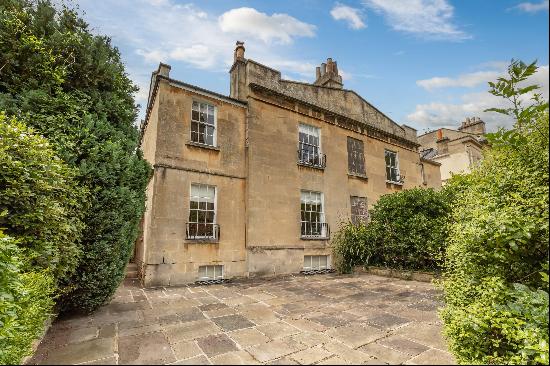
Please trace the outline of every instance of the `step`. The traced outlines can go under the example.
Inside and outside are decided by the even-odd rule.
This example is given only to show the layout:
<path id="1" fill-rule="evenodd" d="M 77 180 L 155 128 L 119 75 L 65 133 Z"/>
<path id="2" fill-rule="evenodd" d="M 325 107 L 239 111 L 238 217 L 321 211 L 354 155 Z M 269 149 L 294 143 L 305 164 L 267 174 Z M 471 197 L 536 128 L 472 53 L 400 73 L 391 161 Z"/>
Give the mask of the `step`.
<path id="1" fill-rule="evenodd" d="M 126 271 L 126 273 L 125 278 L 130 279 L 134 279 L 138 278 L 138 274 L 137 270 L 133 271 Z"/>

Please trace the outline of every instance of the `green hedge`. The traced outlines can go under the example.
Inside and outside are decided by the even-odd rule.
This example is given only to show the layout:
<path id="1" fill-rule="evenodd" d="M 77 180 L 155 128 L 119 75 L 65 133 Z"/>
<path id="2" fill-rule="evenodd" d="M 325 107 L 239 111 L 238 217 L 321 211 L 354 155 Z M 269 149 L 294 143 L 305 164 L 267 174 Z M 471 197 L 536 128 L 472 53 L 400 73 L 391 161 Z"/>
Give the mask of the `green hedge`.
<path id="1" fill-rule="evenodd" d="M 76 170 L 68 167 L 54 153 L 49 143 L 23 124 L 0 113 L 0 364 L 17 364 L 30 350 L 31 343 L 43 330 L 44 321 L 50 316 L 56 294 L 67 289 L 61 287 L 74 272 L 81 253 L 80 240 L 84 226 L 81 219 L 87 192 L 75 183 Z"/>
<path id="2" fill-rule="evenodd" d="M 16 116 L 48 139 L 58 155 L 70 166 L 77 169 L 78 183 L 90 192 L 89 205 L 83 209 L 85 226 L 82 242 L 82 254 L 77 270 L 66 282 L 69 291 L 65 292 L 60 300 L 65 310 L 93 310 L 110 298 L 124 277 L 124 272 L 138 234 L 138 226 L 144 210 L 145 192 L 151 169 L 138 150 L 139 133 L 135 125 L 137 111 L 133 95 L 137 90 L 127 75 L 119 52 L 107 37 L 93 34 L 74 10 L 64 6 L 54 6 L 51 1 L 8 0 L 0 2 L 0 40 L 0 64 L 3 68 L 0 83 L 0 106 L 7 114 Z"/>
<path id="3" fill-rule="evenodd" d="M 520 89 L 516 86 L 535 72 L 536 67 L 515 62 L 509 68 L 509 79 L 500 79 L 499 84 L 493 84 L 493 94 L 512 99 L 512 109 L 498 110 L 516 118 L 515 128 L 488 136 L 493 147 L 485 155 L 481 165 L 470 174 L 448 184 L 452 186 L 456 184 L 462 188 L 452 212 L 452 224 L 450 228 L 443 285 L 446 305 L 441 314 L 451 349 L 461 363 L 516 364 L 548 364 L 548 271 L 549 217 L 548 210 L 549 178 L 548 163 L 549 149 L 548 140 L 549 128 L 547 103 L 537 97 L 529 108 L 517 103 L 519 96 L 534 88 Z"/>
<path id="4" fill-rule="evenodd" d="M 436 191 L 432 189 L 416 188 L 382 196 L 370 212 L 370 222 L 366 225 L 354 225 L 350 223 L 343 223 L 333 241 L 335 264 L 342 271 L 349 272 L 354 265 L 374 265 L 400 269 L 423 270 L 435 270 L 441 267 L 447 232 L 447 221 L 450 208 L 450 195 L 445 191 Z"/>

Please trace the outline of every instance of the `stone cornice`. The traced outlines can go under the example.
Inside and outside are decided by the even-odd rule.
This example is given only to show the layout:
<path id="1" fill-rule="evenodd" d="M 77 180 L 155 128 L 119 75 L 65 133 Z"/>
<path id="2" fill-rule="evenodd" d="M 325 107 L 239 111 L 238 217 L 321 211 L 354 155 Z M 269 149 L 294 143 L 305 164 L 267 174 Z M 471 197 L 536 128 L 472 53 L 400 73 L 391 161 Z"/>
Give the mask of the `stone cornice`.
<path id="1" fill-rule="evenodd" d="M 260 95 L 264 95 L 268 97 L 270 101 L 265 101 L 283 108 L 291 110 L 323 121 L 340 127 L 346 129 L 354 131 L 392 144 L 401 146 L 416 151 L 420 144 L 409 140 L 400 136 L 395 135 L 374 126 L 351 118 L 285 94 L 252 82 L 249 86 L 254 92 Z M 282 98 L 285 102 L 279 103 L 278 98 Z M 292 103 L 291 107 L 288 102 Z"/>

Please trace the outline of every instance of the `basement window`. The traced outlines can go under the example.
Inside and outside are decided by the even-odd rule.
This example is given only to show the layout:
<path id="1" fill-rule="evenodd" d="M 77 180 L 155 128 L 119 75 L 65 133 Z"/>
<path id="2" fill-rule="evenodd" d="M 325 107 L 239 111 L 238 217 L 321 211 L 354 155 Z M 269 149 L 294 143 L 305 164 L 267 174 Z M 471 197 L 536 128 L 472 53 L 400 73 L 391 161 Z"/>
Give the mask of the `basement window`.
<path id="1" fill-rule="evenodd" d="M 224 270 L 223 269 L 223 265 L 207 265 L 203 266 L 199 266 L 198 276 L 198 280 L 200 281 L 215 280 L 223 279 Z"/>
<path id="2" fill-rule="evenodd" d="M 304 256 L 304 271 L 319 270 L 324 270 L 329 269 L 329 265 L 328 256 L 326 255 L 308 255 Z"/>
<path id="3" fill-rule="evenodd" d="M 216 108 L 212 105 L 195 101 L 193 101 L 192 106 L 191 131 L 191 141 L 193 142 L 210 146 L 216 146 L 216 125 L 217 121 L 216 114 Z"/>

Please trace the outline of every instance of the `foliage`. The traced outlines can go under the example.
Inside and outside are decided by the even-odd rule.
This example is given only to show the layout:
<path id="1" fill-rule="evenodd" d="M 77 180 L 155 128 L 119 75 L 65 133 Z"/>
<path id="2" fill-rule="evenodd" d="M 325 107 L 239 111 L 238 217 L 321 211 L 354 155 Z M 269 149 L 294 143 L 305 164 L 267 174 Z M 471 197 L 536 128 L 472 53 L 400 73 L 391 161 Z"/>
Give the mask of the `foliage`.
<path id="1" fill-rule="evenodd" d="M 144 209 L 145 189 L 151 170 L 137 149 L 138 132 L 133 123 L 136 116 L 133 94 L 137 89 L 127 77 L 118 50 L 112 46 L 109 38 L 92 34 L 85 23 L 74 10 L 64 7 L 57 10 L 50 1 L 6 0 L 0 3 L 0 106 L 7 114 L 16 116 L 45 136 L 56 149 L 56 153 L 71 166 L 78 169 L 78 182 L 90 192 L 89 207 L 83 211 L 85 226 L 82 243 L 83 253 L 77 270 L 67 282 L 71 289 L 62 299 L 63 309 L 93 310 L 109 298 L 123 279 L 125 266 L 129 259 L 138 231 L 138 225 Z"/>
<path id="2" fill-rule="evenodd" d="M 43 330 L 44 321 L 49 317 L 54 303 L 53 298 L 58 284 L 67 280 L 74 273 L 81 250 L 79 243 L 83 226 L 81 211 L 86 200 L 86 190 L 78 186 L 75 181 L 76 169 L 70 168 L 56 156 L 48 142 L 16 119 L 0 114 L 0 337 L 0 364 L 17 364 L 31 349 L 32 342 Z"/>
<path id="3" fill-rule="evenodd" d="M 438 192 L 432 189 L 415 188 L 396 193 L 382 196 L 370 212 L 371 221 L 366 225 L 356 226 L 350 223 L 343 224 L 333 242 L 336 261 L 341 271 L 349 271 L 351 267 L 358 264 L 387 266 L 392 268 L 433 270 L 440 268 L 446 235 L 447 219 L 450 208 L 450 195 L 445 191 Z"/>
<path id="4" fill-rule="evenodd" d="M 26 272 L 20 271 L 23 266 L 21 251 L 14 239 L 5 235 L 0 229 L 0 364 L 18 364 L 22 358 L 30 353 L 32 342 L 43 331 L 44 323 L 49 317 L 53 304 L 52 296 L 55 288 L 53 275 L 47 270 Z"/>
<path id="5" fill-rule="evenodd" d="M 549 152 L 548 135 L 549 131 L 548 104 L 535 94 L 531 106 L 524 106 L 525 90 L 534 91 L 535 87 L 522 87 L 520 83 L 536 71 L 534 64 L 528 65 L 514 61 L 509 68 L 509 76 L 491 84 L 493 93 L 510 99 L 512 108 L 497 111 L 516 117 L 516 123 L 513 130 L 499 132 L 488 137 L 492 145 L 480 166 L 459 183 L 467 182 L 467 189 L 462 190 L 452 212 L 452 223 L 450 227 L 443 285 L 446 305 L 441 314 L 445 324 L 445 332 L 450 342 L 451 349 L 461 363 L 502 363 L 523 364 L 548 363 L 548 217 Z"/>
<path id="6" fill-rule="evenodd" d="M 76 267 L 81 250 L 79 244 L 83 225 L 81 212 L 84 207 L 87 191 L 76 184 L 75 178 L 77 170 L 69 167 L 57 157 L 48 142 L 42 137 L 36 135 L 22 123 L 0 114 L 0 212 L 7 212 L 7 215 L 0 216 L 0 227 L 4 227 L 9 235 L 17 239 L 24 261 L 21 269 L 25 272 L 43 269 L 48 269 L 56 280 L 63 281 L 72 275 Z"/>

